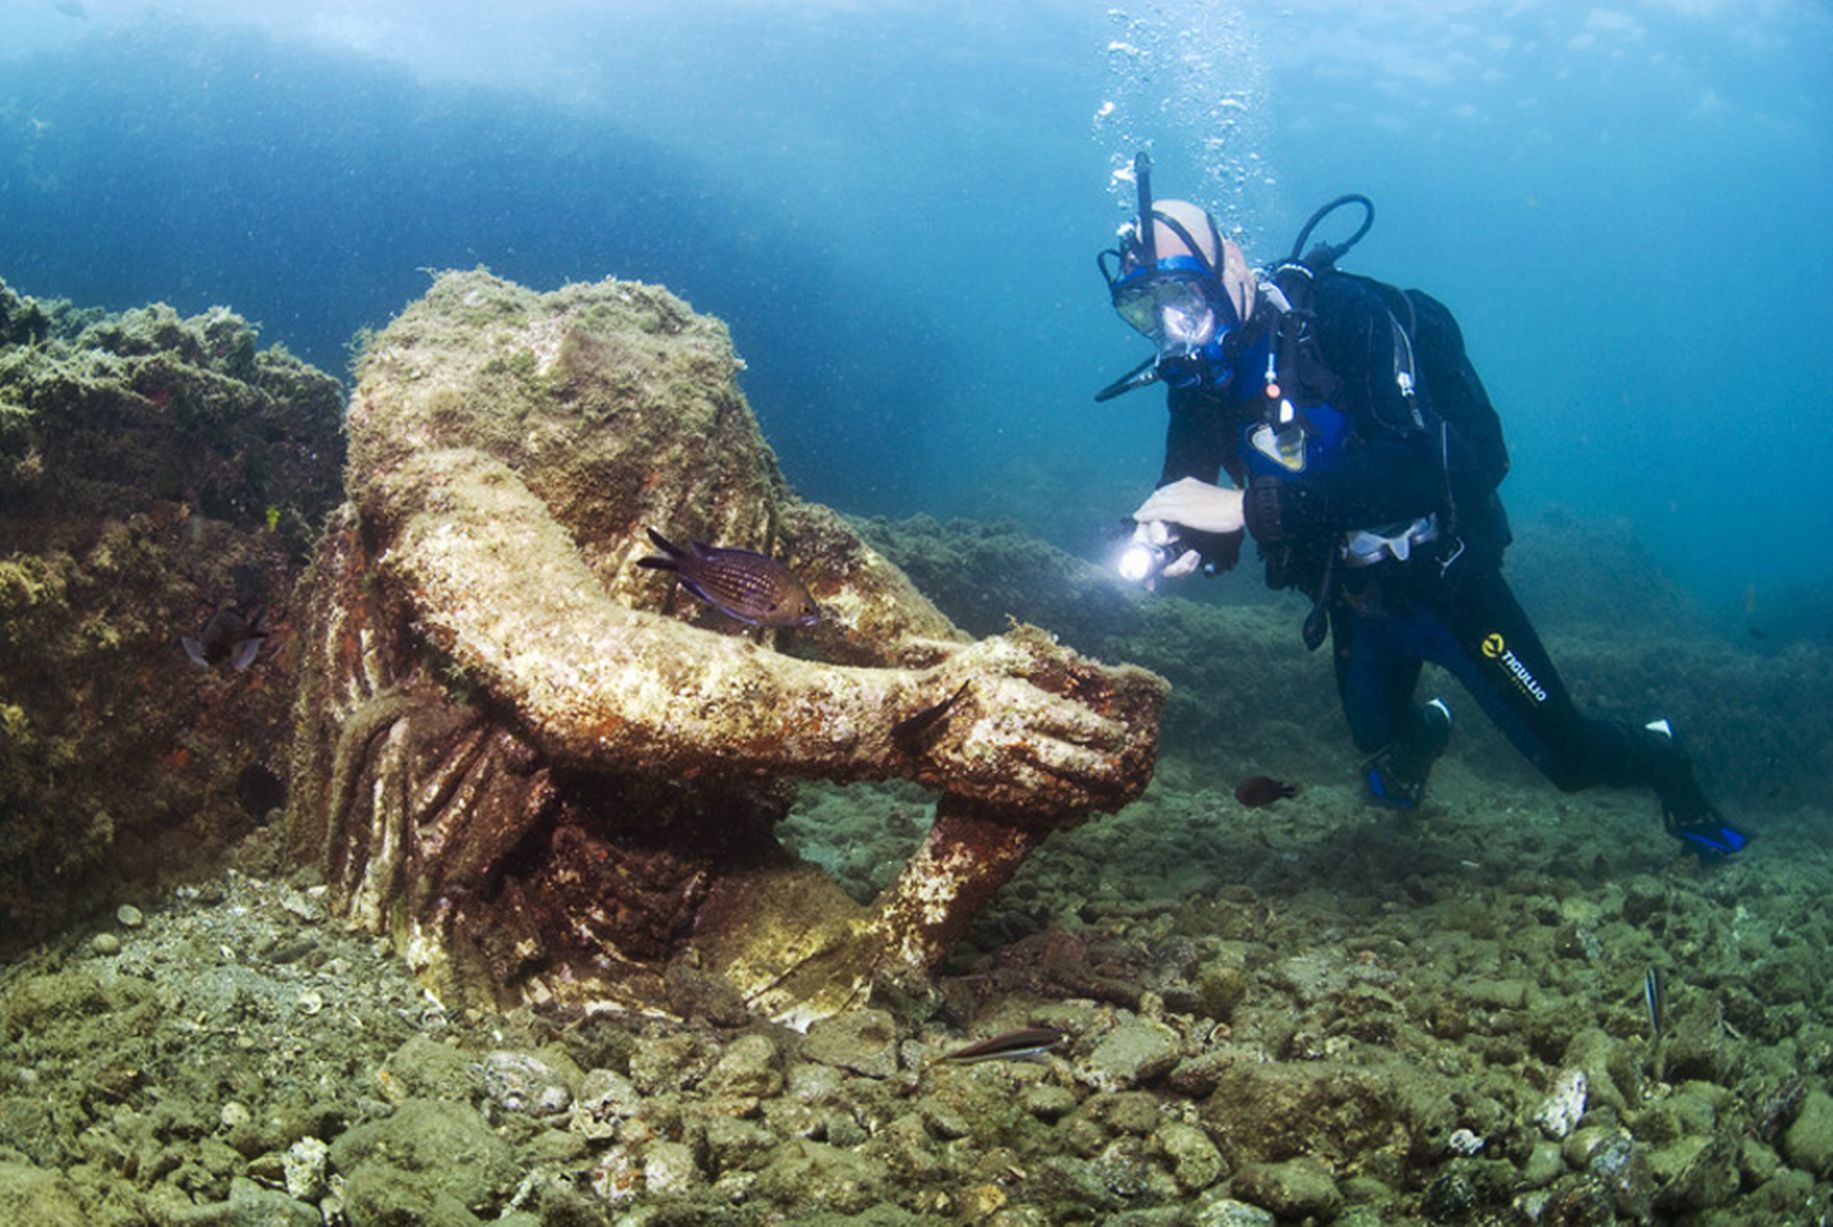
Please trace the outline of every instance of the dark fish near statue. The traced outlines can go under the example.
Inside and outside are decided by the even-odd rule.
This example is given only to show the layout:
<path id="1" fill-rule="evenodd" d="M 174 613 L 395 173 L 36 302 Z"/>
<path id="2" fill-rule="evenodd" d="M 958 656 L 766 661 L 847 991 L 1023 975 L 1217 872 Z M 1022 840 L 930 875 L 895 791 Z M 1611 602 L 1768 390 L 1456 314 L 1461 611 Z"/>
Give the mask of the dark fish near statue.
<path id="1" fill-rule="evenodd" d="M 1296 786 L 1265 776 L 1255 776 L 1242 781 L 1235 790 L 1235 798 L 1241 805 L 1251 808 L 1263 807 L 1281 799 L 1295 797 L 1298 791 Z"/>
<path id="2" fill-rule="evenodd" d="M 683 588 L 730 616 L 748 624 L 770 628 L 807 627 L 818 624 L 821 611 L 803 583 L 784 564 L 756 551 L 707 545 L 696 540 L 687 550 L 677 546 L 653 529 L 646 529 L 649 538 L 665 555 L 640 558 L 636 565 L 678 573 Z"/>

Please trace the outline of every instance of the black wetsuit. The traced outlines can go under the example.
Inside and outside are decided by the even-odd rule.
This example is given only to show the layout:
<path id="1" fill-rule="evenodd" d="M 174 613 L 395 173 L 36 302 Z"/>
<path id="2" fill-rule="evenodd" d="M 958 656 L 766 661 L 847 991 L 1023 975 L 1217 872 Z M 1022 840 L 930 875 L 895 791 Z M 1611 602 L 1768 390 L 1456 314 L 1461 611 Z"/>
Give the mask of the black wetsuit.
<path id="1" fill-rule="evenodd" d="M 1432 735 L 1424 707 L 1413 700 L 1423 660 L 1451 671 L 1513 744 L 1563 791 L 1599 785 L 1648 785 L 1659 793 L 1672 827 L 1718 821 L 1673 738 L 1632 725 L 1587 718 L 1573 705 L 1548 654 L 1500 572 L 1510 530 L 1494 486 L 1507 470 L 1500 444 L 1485 450 L 1464 437 L 1495 417 L 1449 312 L 1429 298 L 1342 273 L 1323 273 L 1310 283 L 1309 327 L 1296 332 L 1265 306 L 1252 322 L 1229 384 L 1172 390 L 1163 484 L 1190 476 L 1213 484 L 1224 471 L 1245 490 L 1244 509 L 1274 588 L 1292 587 L 1326 603 L 1341 702 L 1356 744 L 1367 754 Z M 1404 562 L 1388 555 L 1369 565 L 1349 566 L 1342 551 L 1347 533 L 1423 526 L 1430 525 Z M 1244 535 L 1186 534 L 1215 571 L 1235 566 Z M 1303 446 L 1271 447 L 1280 405 L 1269 384 L 1292 404 L 1285 418 L 1302 430 Z M 1411 396 L 1396 375 L 1401 351 L 1417 377 Z M 1418 345 L 1397 351 L 1395 329 L 1401 318 Z M 1426 766 L 1443 743 L 1424 751 Z"/>

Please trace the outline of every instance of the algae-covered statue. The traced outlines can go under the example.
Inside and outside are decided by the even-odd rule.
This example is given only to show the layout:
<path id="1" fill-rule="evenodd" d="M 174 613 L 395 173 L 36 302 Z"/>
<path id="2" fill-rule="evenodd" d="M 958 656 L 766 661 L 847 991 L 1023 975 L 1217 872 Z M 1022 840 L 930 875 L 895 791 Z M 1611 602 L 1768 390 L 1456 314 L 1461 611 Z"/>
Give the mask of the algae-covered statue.
<path id="1" fill-rule="evenodd" d="M 751 1010 L 801 1023 L 855 1002 L 877 978 L 919 978 L 1045 834 L 1091 811 L 1114 809 L 1141 792 L 1151 772 L 1164 683 L 1148 672 L 1085 661 L 1032 628 L 972 643 L 830 510 L 798 500 L 787 488 L 736 384 L 737 361 L 724 328 L 658 288 L 612 281 L 540 295 L 478 272 L 446 275 L 365 348 L 348 417 L 350 504 L 332 520 L 301 597 L 303 670 L 287 827 L 292 855 L 323 867 L 336 905 L 355 922 L 390 934 L 436 991 L 472 999 L 679 1009 L 679 984 L 722 977 Z M 915 780 L 942 793 L 934 828 L 899 878 L 871 908 L 852 903 L 820 870 L 787 856 L 771 835 L 796 778 Z M 759 551 L 788 563 L 823 612 L 818 625 L 762 640 L 642 562 L 655 551 L 649 533 Z"/>

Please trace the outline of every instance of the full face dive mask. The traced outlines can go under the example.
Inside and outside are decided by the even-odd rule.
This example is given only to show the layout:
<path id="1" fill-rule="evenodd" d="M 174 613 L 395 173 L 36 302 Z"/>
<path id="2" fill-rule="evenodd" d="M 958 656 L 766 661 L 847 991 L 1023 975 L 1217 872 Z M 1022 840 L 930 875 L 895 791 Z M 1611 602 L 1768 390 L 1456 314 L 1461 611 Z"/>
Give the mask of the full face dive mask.
<path id="1" fill-rule="evenodd" d="M 1149 156 L 1141 151 L 1133 161 L 1139 208 L 1137 220 L 1123 232 L 1116 247 L 1099 253 L 1097 263 L 1109 287 L 1112 305 L 1121 318 L 1153 343 L 1156 355 L 1096 395 L 1100 401 L 1164 378 L 1177 387 L 1200 382 L 1213 386 L 1225 385 L 1232 374 L 1230 341 L 1241 325 L 1233 302 L 1222 290 L 1218 269 L 1202 254 L 1204 249 L 1181 221 L 1153 207 Z M 1158 258 L 1155 222 L 1164 226 L 1181 241 L 1188 253 Z M 1211 249 L 1221 254 L 1225 247 L 1212 219 L 1206 215 Z"/>

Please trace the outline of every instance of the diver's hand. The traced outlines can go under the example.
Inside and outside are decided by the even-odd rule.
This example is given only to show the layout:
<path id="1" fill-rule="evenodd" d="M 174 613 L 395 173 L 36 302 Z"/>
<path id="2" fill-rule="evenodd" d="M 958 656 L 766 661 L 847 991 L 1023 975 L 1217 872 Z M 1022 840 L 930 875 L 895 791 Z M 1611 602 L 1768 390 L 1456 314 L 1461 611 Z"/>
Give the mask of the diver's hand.
<path id="1" fill-rule="evenodd" d="M 1162 521 L 1181 525 L 1194 530 L 1219 534 L 1240 531 L 1245 524 L 1242 503 L 1242 492 L 1187 477 L 1155 490 L 1132 515 L 1139 522 Z"/>
<path id="2" fill-rule="evenodd" d="M 1199 551 L 1192 549 L 1185 551 L 1159 571 L 1155 578 L 1181 578 L 1196 571 L 1201 563 L 1202 557 Z M 1148 588 L 1152 588 L 1152 582 L 1148 581 Z"/>
<path id="3" fill-rule="evenodd" d="M 1111 668 L 1086 661 L 1033 628 L 1022 628 L 966 647 L 940 665 L 913 675 L 911 710 L 892 733 L 900 753 L 917 761 L 916 780 L 940 790 L 1013 809 L 1052 812 L 1111 808 L 1136 795 L 1147 779 L 1163 683 L 1141 671 Z M 1112 717 L 1096 713 L 1095 704 L 1115 713 Z"/>
<path id="4" fill-rule="evenodd" d="M 1141 559 L 1168 558 L 1172 547 L 1177 544 L 1177 534 L 1161 519 L 1148 519 L 1133 526 L 1133 543 L 1147 550 Z M 1149 561 L 1141 561 L 1140 568 L 1144 574 L 1147 592 L 1156 591 L 1159 580 L 1180 580 L 1202 565 L 1202 554 L 1197 550 L 1182 550 L 1178 556 L 1156 570 L 1151 570 Z M 1122 578 L 1129 581 L 1139 577 L 1138 572 L 1129 575 L 1122 568 Z"/>

